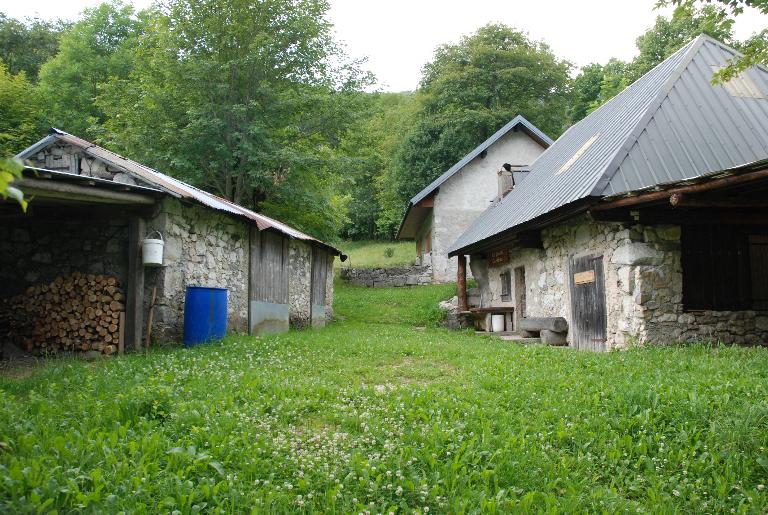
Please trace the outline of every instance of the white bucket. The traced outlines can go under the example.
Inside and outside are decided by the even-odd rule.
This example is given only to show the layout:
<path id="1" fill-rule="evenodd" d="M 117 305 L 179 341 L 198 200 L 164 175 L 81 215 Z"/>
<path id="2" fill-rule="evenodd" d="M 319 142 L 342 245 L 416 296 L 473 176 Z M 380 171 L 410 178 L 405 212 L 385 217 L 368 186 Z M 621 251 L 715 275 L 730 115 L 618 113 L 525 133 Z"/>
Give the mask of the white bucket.
<path id="1" fill-rule="evenodd" d="M 143 240 L 142 247 L 142 257 L 144 266 L 154 267 L 163 265 L 163 255 L 164 241 L 160 232 L 155 230 L 151 235 L 157 234 L 160 239 L 152 238 L 147 238 Z"/>
<path id="2" fill-rule="evenodd" d="M 505 315 L 501 314 L 494 314 L 491 316 L 492 328 L 492 332 L 503 332 L 505 323 Z"/>

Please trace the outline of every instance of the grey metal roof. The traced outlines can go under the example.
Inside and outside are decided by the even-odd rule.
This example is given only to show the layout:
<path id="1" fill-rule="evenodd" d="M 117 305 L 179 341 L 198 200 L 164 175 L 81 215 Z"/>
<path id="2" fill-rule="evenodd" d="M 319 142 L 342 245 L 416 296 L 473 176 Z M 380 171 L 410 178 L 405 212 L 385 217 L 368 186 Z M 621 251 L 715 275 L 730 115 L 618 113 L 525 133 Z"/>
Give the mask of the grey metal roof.
<path id="1" fill-rule="evenodd" d="M 516 128 L 522 129 L 545 148 L 548 148 L 554 141 L 541 131 L 534 125 L 521 115 L 518 115 L 501 128 L 495 133 L 483 142 L 417 194 L 410 201 L 411 204 L 416 204 L 425 198 L 447 180 L 462 169 L 485 150 L 510 131 Z"/>
<path id="2" fill-rule="evenodd" d="M 327 244 L 274 219 L 247 209 L 235 203 L 195 187 L 105 149 L 85 140 L 58 129 L 52 128 L 50 135 L 29 147 L 16 156 L 20 158 L 28 158 L 54 142 L 60 140 L 79 148 L 85 153 L 124 171 L 129 174 L 145 182 L 155 186 L 167 193 L 180 198 L 192 199 L 210 208 L 245 218 L 255 223 L 260 230 L 270 229 L 275 230 L 295 239 L 316 243 L 328 248 L 338 255 L 345 257 L 341 251 Z"/>
<path id="3" fill-rule="evenodd" d="M 703 34 L 690 42 L 608 102 L 569 129 L 531 165 L 527 179 L 505 197 L 482 214 L 448 250 L 452 254 L 544 216 L 548 213 L 591 197 L 596 198 L 697 176 L 759 160 L 768 157 L 768 70 L 759 66 L 748 70 L 742 77 L 727 85 L 712 85 L 711 80 L 714 71 L 739 54 L 735 50 Z"/>

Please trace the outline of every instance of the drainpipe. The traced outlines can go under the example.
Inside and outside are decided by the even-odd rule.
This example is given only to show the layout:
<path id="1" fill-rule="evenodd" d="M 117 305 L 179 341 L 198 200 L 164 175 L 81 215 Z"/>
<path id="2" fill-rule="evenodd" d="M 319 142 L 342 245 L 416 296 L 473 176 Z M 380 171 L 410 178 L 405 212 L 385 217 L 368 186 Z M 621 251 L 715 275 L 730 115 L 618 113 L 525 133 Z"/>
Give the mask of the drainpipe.
<path id="1" fill-rule="evenodd" d="M 466 284 L 466 265 L 467 263 L 465 254 L 457 255 L 458 259 L 457 276 L 458 300 L 458 305 L 459 311 L 468 311 L 467 289 Z"/>

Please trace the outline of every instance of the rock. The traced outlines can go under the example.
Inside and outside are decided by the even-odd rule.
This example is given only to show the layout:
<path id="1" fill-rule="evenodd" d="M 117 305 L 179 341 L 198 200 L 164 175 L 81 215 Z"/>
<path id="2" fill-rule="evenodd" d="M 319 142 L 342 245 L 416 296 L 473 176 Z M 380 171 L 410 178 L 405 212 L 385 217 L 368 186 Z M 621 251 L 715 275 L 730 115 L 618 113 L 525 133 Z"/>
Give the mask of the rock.
<path id="1" fill-rule="evenodd" d="M 610 261 L 615 264 L 635 266 L 640 265 L 657 265 L 662 263 L 663 259 L 663 254 L 644 243 L 630 243 L 622 246 L 615 250 Z"/>
<path id="2" fill-rule="evenodd" d="M 95 360 L 101 358 L 102 355 L 100 351 L 94 350 L 90 350 L 85 352 L 83 356 L 84 358 L 85 359 L 90 361 Z"/>
<path id="3" fill-rule="evenodd" d="M 557 332 L 552 331 L 544 329 L 540 331 L 540 338 L 543 344 L 559 346 L 567 344 L 567 333 Z"/>

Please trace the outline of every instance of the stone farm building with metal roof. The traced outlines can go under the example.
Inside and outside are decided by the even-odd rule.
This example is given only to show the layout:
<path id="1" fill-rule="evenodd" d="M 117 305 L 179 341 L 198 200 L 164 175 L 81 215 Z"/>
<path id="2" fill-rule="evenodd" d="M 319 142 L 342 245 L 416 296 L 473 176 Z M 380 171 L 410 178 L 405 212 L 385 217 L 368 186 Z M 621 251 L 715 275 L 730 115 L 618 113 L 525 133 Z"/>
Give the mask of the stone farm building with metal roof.
<path id="1" fill-rule="evenodd" d="M 156 290 L 156 305 L 153 311 L 152 336 L 161 339 L 178 339 L 182 333 L 185 290 L 190 284 L 228 288 L 228 330 L 255 334 L 287 330 L 290 324 L 298 327 L 323 325 L 332 314 L 333 283 L 332 274 L 333 260 L 342 252 L 280 222 L 189 185 L 67 133 L 52 128 L 49 135 L 19 154 L 30 166 L 16 183 L 32 199 L 28 214 L 21 216 L 17 207 L 8 202 L 1 205 L 5 217 L 13 217 L 12 224 L 0 227 L 0 244 L 4 245 L 1 257 L 0 281 L 4 284 L 2 298 L 23 292 L 31 285 L 47 282 L 70 272 L 115 276 L 125 292 L 125 348 L 141 346 L 152 289 Z M 153 269 L 142 266 L 141 241 L 156 230 L 165 240 L 163 266 Z"/>
<path id="2" fill-rule="evenodd" d="M 531 165 L 528 177 L 506 196 L 493 204 L 450 246 L 449 253 L 463 262 L 470 255 L 472 272 L 481 289 L 481 305 L 485 308 L 514 308 L 516 314 L 505 329 L 515 331 L 528 327 L 527 318 L 562 317 L 567 321 L 567 342 L 573 347 L 600 350 L 646 342 L 711 341 L 763 344 L 768 338 L 768 69 L 755 66 L 725 84 L 712 84 L 712 75 L 739 54 L 734 50 L 702 34 L 601 107 L 570 128 Z M 466 293 L 460 291 L 460 308 L 466 310 Z"/>
<path id="3" fill-rule="evenodd" d="M 523 180 L 528 166 L 552 143 L 551 139 L 522 116 L 517 116 L 509 122 L 411 199 L 397 235 L 399 239 L 416 239 L 417 265 L 431 266 L 433 282 L 447 282 L 455 280 L 458 260 L 448 257 L 448 246 L 488 207 L 489 203 L 501 195 L 515 183 Z M 506 163 L 508 170 L 502 168 Z"/>

